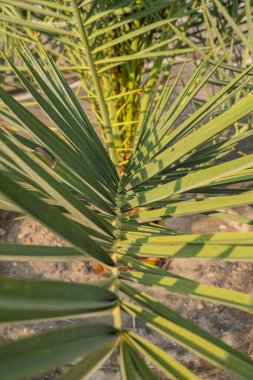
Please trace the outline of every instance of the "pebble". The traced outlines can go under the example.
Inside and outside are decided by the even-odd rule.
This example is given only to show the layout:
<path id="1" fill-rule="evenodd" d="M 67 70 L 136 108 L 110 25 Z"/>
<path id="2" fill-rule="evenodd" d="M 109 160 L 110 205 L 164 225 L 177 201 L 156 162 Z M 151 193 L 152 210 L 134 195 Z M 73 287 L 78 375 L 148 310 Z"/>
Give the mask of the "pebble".
<path id="1" fill-rule="evenodd" d="M 6 230 L 5 230 L 2 228 L 0 228 L 0 237 L 5 235 L 6 234 Z"/>
<path id="2" fill-rule="evenodd" d="M 18 239 L 25 239 L 29 237 L 29 233 L 25 233 L 21 232 L 22 233 L 18 234 L 17 238 L 18 236 Z"/>
<path id="3" fill-rule="evenodd" d="M 197 318 L 198 314 L 197 311 L 193 311 L 195 310 L 189 312 L 189 317 L 193 319 Z"/>
<path id="4" fill-rule="evenodd" d="M 119 373 L 109 373 L 102 370 L 100 370 L 91 378 L 94 380 L 120 380 L 121 378 Z"/>
<path id="5" fill-rule="evenodd" d="M 228 228 L 225 224 L 221 224 L 220 226 L 219 224 L 219 230 L 223 231 L 228 229 Z"/>

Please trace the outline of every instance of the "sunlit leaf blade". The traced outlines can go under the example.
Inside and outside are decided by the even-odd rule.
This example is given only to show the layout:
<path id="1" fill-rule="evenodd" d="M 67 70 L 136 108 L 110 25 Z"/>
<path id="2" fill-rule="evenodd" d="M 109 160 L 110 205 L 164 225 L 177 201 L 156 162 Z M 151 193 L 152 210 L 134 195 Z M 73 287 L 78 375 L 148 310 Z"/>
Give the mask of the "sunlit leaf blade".
<path id="1" fill-rule="evenodd" d="M 28 27 L 33 30 L 40 31 L 38 32 L 43 32 L 54 35 L 56 34 L 63 35 L 70 35 L 74 36 L 77 34 L 63 28 L 67 26 L 65 22 L 62 29 L 57 27 L 52 24 L 54 23 L 33 22 L 31 22 L 24 20 L 20 18 L 8 16 L 1 14 L 0 17 L 0 21 L 6 22 L 19 26 Z"/>
<path id="2" fill-rule="evenodd" d="M 125 336 L 130 345 L 141 352 L 146 356 L 161 370 L 170 378 L 177 380 L 177 379 L 188 380 L 186 379 L 192 380 L 196 380 L 199 378 L 177 361 L 164 351 L 150 342 L 148 340 L 133 332 L 128 332 Z M 128 311 L 126 307 L 125 310 Z"/>
<path id="3" fill-rule="evenodd" d="M 156 230 L 150 228 L 150 230 L 153 234 L 148 235 L 150 236 L 137 236 L 134 238 L 127 240 L 121 240 L 120 245 L 129 244 L 137 243 L 135 244 L 149 243 L 153 245 L 158 243 L 167 245 L 182 244 L 215 244 L 213 245 L 219 244 L 226 245 L 230 244 L 234 246 L 235 245 L 249 245 L 253 243 L 253 231 L 245 232 L 228 232 L 206 233 L 194 233 L 190 234 L 188 233 L 180 234 L 182 233 L 172 234 L 167 233 L 163 236 L 156 236 L 153 232 Z"/>
<path id="4" fill-rule="evenodd" d="M 153 380 L 157 379 L 153 374 L 145 362 L 133 348 L 126 342 L 128 341 L 123 341 L 120 348 L 120 357 L 121 371 L 123 380 Z"/>
<path id="5" fill-rule="evenodd" d="M 219 303 L 249 312 L 253 313 L 253 296 L 244 293 L 208 285 L 182 278 L 184 277 L 179 278 L 165 271 L 158 270 L 154 273 L 145 273 L 136 271 L 121 273 L 121 277 L 126 280 L 154 287 L 162 287 L 172 292 L 176 292 L 187 295 L 191 297 L 202 299 L 206 301 Z"/>
<path id="6" fill-rule="evenodd" d="M 249 155 L 224 163 L 215 165 L 212 167 L 205 169 L 199 170 L 194 173 L 190 173 L 179 179 L 174 181 L 172 181 L 167 184 L 159 186 L 159 188 L 152 189 L 148 191 L 141 192 L 133 201 L 129 201 L 129 205 L 133 208 L 142 205 L 146 205 L 150 202 L 153 202 L 157 200 L 163 200 L 164 198 L 168 198 L 173 195 L 183 193 L 192 189 L 196 189 L 203 186 L 208 185 L 215 185 L 215 182 L 225 177 L 235 174 L 240 171 L 252 167 L 252 161 L 253 155 Z"/>
<path id="7" fill-rule="evenodd" d="M 139 139 L 138 143 L 139 147 L 137 156 L 135 158 L 135 164 L 139 165 L 143 158 L 145 164 L 149 156 L 156 152 L 156 146 L 165 134 L 165 132 L 161 133 L 164 129 L 168 132 L 175 121 L 179 115 L 181 115 L 183 111 L 194 95 L 203 84 L 203 81 L 198 85 L 193 93 L 190 93 L 190 90 L 200 75 L 207 63 L 210 57 L 211 53 L 209 53 L 201 63 L 194 74 L 191 76 L 183 90 L 179 94 L 169 109 L 165 114 L 161 122 L 160 118 L 163 114 L 165 105 L 168 104 L 171 96 L 175 90 L 181 77 L 186 65 L 187 61 L 186 60 L 179 71 L 175 80 L 170 87 L 166 97 L 161 95 L 163 101 L 166 100 L 164 106 L 160 111 L 158 115 L 152 113 L 152 114 L 143 127 L 143 132 Z M 148 151 L 145 155 L 142 151 L 149 147 L 153 147 L 152 151 Z"/>
<path id="8" fill-rule="evenodd" d="M 240 379 L 245 379 L 250 380 L 252 375 L 253 365 L 252 361 L 248 358 L 207 332 L 157 301 L 152 297 L 144 293 L 123 284 L 122 283 L 121 289 L 132 298 L 146 308 L 151 309 L 153 313 L 139 306 L 124 302 L 124 309 L 134 316 L 142 319 L 150 327 L 167 336 L 171 339 L 175 340 L 180 344 L 194 351 L 207 360 L 223 368 Z"/>
<path id="9" fill-rule="evenodd" d="M 140 213 L 128 218 L 131 219 L 138 219 L 139 222 L 145 222 L 158 220 L 170 216 L 180 216 L 193 214 L 216 210 L 220 208 L 229 207 L 234 207 L 253 203 L 253 191 L 248 191 L 241 195 L 237 195 L 214 197 L 209 197 L 199 200 L 192 200 L 182 203 L 176 202 L 168 206 L 153 210 L 145 211 L 140 211 Z"/>
<path id="10" fill-rule="evenodd" d="M 214 2 L 218 8 L 219 10 L 227 21 L 230 26 L 234 32 L 236 34 L 239 36 L 241 41 L 248 47 L 252 54 L 253 50 L 253 47 L 249 40 L 246 38 L 244 34 L 240 28 L 226 10 L 219 0 L 214 0 Z"/>
<path id="11" fill-rule="evenodd" d="M 252 232 L 246 232 L 242 233 L 238 232 L 219 233 L 209 234 L 169 234 L 167 230 L 167 233 L 156 235 L 154 233 L 146 234 L 128 234 L 129 240 L 122 240 L 119 244 L 119 252 L 130 255 L 134 253 L 139 256 L 153 257 L 202 258 L 210 259 L 212 258 L 229 261 L 229 260 L 236 261 L 252 261 L 252 249 L 253 237 Z M 128 256 L 129 263 L 132 263 L 132 258 Z M 122 256 L 121 260 L 125 260 L 124 256 Z"/>
<path id="12" fill-rule="evenodd" d="M 57 13 L 50 10 L 43 9 L 42 7 L 37 7 L 30 4 L 26 1 L 6 0 L 4 0 L 0 1 L 4 4 L 8 5 L 12 5 L 16 7 L 17 8 L 19 8 L 33 12 L 37 14 L 41 14 L 45 16 L 53 17 L 57 18 L 57 17 L 64 20 L 69 20 L 71 19 L 63 14 L 61 14 Z M 63 6 L 59 7 L 56 3 L 55 7 L 56 9 L 67 10 L 68 8 Z M 42 3 L 42 5 L 49 5 L 46 3 Z M 36 1 L 36 3 L 40 3 L 38 2 Z"/>
<path id="13" fill-rule="evenodd" d="M 232 107 L 227 111 L 213 119 L 208 123 L 195 131 L 191 134 L 180 140 L 172 146 L 163 151 L 158 155 L 149 164 L 145 166 L 137 173 L 133 176 L 130 183 L 126 188 L 130 190 L 130 189 L 147 180 L 157 174 L 158 174 L 188 153 L 190 147 L 191 151 L 211 139 L 230 125 L 253 111 L 253 95 L 248 95 Z"/>
<path id="14" fill-rule="evenodd" d="M 15 212 L 19 212 L 19 210 L 17 206 L 12 203 L 5 197 L 4 196 L 3 194 L 0 194 L 0 209 L 3 210 L 11 211 Z"/>
<path id="15" fill-rule="evenodd" d="M 131 247 L 125 250 L 119 249 L 119 252 L 126 253 L 129 255 L 133 255 L 134 254 L 141 257 L 174 258 L 216 259 L 220 260 L 233 261 L 247 261 L 252 262 L 253 259 L 252 254 L 252 242 L 248 245 L 215 244 L 210 245 L 208 244 L 196 244 L 176 244 L 159 246 L 159 244 L 154 245 L 150 244 L 136 245 L 131 245 Z"/>
<path id="16" fill-rule="evenodd" d="M 143 127 L 144 131 L 152 126 L 152 135 L 146 133 L 146 137 L 145 140 L 141 134 L 138 141 L 140 147 L 131 158 L 135 165 L 135 170 L 130 171 L 133 174 L 145 164 L 161 152 L 160 151 L 173 142 L 185 135 L 185 131 L 189 130 L 195 126 L 214 110 L 237 92 L 239 88 L 243 88 L 247 82 L 251 80 L 251 76 L 244 82 L 240 84 L 240 80 L 249 74 L 252 69 L 252 65 L 245 69 L 218 92 L 205 102 L 202 107 L 191 114 L 187 118 L 183 123 L 173 130 L 170 130 L 176 119 L 182 115 L 184 109 L 190 101 L 202 87 L 210 76 L 210 72 L 202 81 L 200 74 L 208 59 L 205 59 L 200 65 L 192 78 L 190 78 L 187 84 L 176 99 L 163 118 L 154 120 L 149 117 Z M 192 87 L 194 83 L 194 80 L 200 79 L 200 83 L 197 82 L 196 89 L 188 94 L 187 93 Z M 223 58 L 211 71 L 213 74 L 222 63 Z M 183 67 L 179 72 L 179 76 L 171 87 L 173 87 L 182 74 Z M 236 88 L 239 82 L 240 85 Z M 170 133 L 166 135 L 169 131 Z"/>

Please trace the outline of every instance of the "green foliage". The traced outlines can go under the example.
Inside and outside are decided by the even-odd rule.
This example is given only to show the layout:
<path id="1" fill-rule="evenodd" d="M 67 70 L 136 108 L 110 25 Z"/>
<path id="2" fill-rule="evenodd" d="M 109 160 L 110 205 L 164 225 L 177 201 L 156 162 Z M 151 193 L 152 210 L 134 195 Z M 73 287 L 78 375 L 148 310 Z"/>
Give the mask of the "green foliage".
<path id="1" fill-rule="evenodd" d="M 88 379 L 115 351 L 119 352 L 122 378 L 126 380 L 157 379 L 148 363 L 152 363 L 170 379 L 197 379 L 196 375 L 161 349 L 124 325 L 121 318 L 123 312 L 145 323 L 148 327 L 193 352 L 239 379 L 252 379 L 253 365 L 251 360 L 143 291 L 141 286 L 158 288 L 253 313 L 253 295 L 196 282 L 157 267 L 144 260 L 165 258 L 212 259 L 230 261 L 253 261 L 253 233 L 181 234 L 157 223 L 162 219 L 194 214 L 211 215 L 221 219 L 241 219 L 226 212 L 226 208 L 253 203 L 253 192 L 250 186 L 253 176 L 253 155 L 245 140 L 252 137 L 252 69 L 247 63 L 252 59 L 252 13 L 250 1 L 215 0 L 208 2 L 171 0 L 167 1 L 94 1 L 0 0 L 0 31 L 5 60 L 1 70 L 5 79 L 10 73 L 15 85 L 26 89 L 33 101 L 21 103 L 0 88 L 0 116 L 9 128 L 0 128 L 0 208 L 30 215 L 68 242 L 68 247 L 31 246 L 4 244 L 0 245 L 0 260 L 81 260 L 94 259 L 107 269 L 107 279 L 85 284 L 39 280 L 0 278 L 0 322 L 9 324 L 71 319 L 74 326 L 49 331 L 2 345 L 0 355 L 0 379 L 15 380 L 34 377 L 64 365 L 69 370 L 58 378 L 62 380 Z M 193 76 L 185 83 L 185 54 L 194 54 L 195 59 Z M 52 123 L 52 127 L 29 111 L 28 105 L 37 104 Z M 91 122 L 79 102 L 85 99 L 91 101 L 95 122 Z M 80 79 L 74 95 L 65 77 L 72 72 Z M 111 324 L 87 323 L 86 317 L 110 316 Z M 175 75 L 174 69 L 180 58 L 183 63 Z M 216 92 L 210 95 L 210 84 L 215 86 Z M 252 224 L 252 220 L 244 218 L 242 222 Z M 177 93 L 181 82 L 184 88 Z"/>
<path id="2" fill-rule="evenodd" d="M 0 260 L 33 260 L 45 258 L 49 260 L 87 260 L 92 257 L 107 268 L 108 278 L 95 283 L 79 284 L 9 278 L 0 280 L 0 322 L 7 323 L 68 319 L 79 320 L 71 327 L 58 329 L 2 345 L 0 357 L 0 377 L 13 380 L 33 377 L 60 366 L 71 364 L 68 371 L 60 379 L 85 379 L 92 375 L 115 350 L 119 350 L 122 379 L 155 379 L 156 375 L 148 367 L 145 357 L 169 378 L 179 379 L 197 379 L 195 375 L 161 349 L 135 332 L 125 328 L 122 322 L 122 312 L 141 320 L 149 327 L 241 379 L 251 379 L 253 368 L 251 360 L 144 292 L 134 287 L 135 283 L 149 287 L 161 287 L 167 290 L 211 302 L 215 302 L 252 313 L 253 309 L 253 295 L 198 283 L 139 260 L 139 258 L 168 258 L 179 257 L 230 260 L 253 260 L 252 248 L 253 232 L 183 235 L 153 222 L 177 215 L 215 213 L 220 217 L 224 217 L 224 208 L 253 202 L 253 191 L 249 188 L 235 186 L 239 183 L 253 181 L 253 157 L 243 147 L 231 158 L 231 148 L 235 151 L 238 144 L 253 134 L 252 130 L 240 132 L 236 138 L 232 133 L 226 140 L 219 137 L 228 129 L 253 111 L 253 94 L 240 91 L 251 82 L 251 66 L 238 74 L 231 83 L 224 86 L 180 123 L 184 111 L 223 62 L 213 66 L 208 55 L 177 97 L 171 100 L 182 73 L 168 86 L 169 80 L 160 91 L 155 92 L 140 129 L 136 131 L 132 153 L 123 175 L 119 176 L 118 169 L 101 142 L 92 125 L 61 73 L 45 52 L 41 57 L 44 66 L 24 45 L 17 50 L 30 76 L 30 80 L 9 60 L 10 65 L 21 82 L 47 116 L 53 121 L 54 127 L 50 128 L 1 88 L 0 95 L 2 103 L 1 116 L 13 129 L 12 133 L 4 129 L 0 130 L 1 139 L 0 208 L 23 212 L 33 217 L 70 243 L 66 248 L 38 246 L 0 245 Z M 112 317 L 111 325 L 86 324 L 85 317 L 107 315 Z M 196 200 L 194 196 L 200 193 L 206 195 L 203 200 Z M 115 146 L 110 146 L 112 158 L 116 154 Z M 239 100 L 233 105 L 228 103 L 237 96 Z"/>
<path id="3" fill-rule="evenodd" d="M 83 1 L 74 0 L 49 2 L 44 0 L 36 1 L 32 3 L 28 0 L 21 1 L 13 0 L 2 0 L 0 4 L 0 23 L 3 36 L 2 42 L 3 50 L 8 57 L 14 56 L 23 73 L 26 69 L 13 49 L 13 41 L 19 36 L 31 46 L 38 41 L 42 42 L 44 47 L 65 74 L 74 72 L 80 79 L 76 93 L 79 97 L 91 101 L 94 113 L 103 129 L 110 155 L 116 164 L 117 160 L 124 162 L 131 151 L 131 143 L 136 125 L 142 122 L 150 100 L 152 86 L 157 85 L 158 78 L 163 82 L 164 78 L 160 78 L 161 68 L 165 71 L 170 70 L 175 58 L 181 55 L 195 51 L 195 46 L 191 46 L 174 33 L 171 24 L 181 20 L 180 30 L 187 31 L 199 18 L 195 1 L 189 1 L 185 7 L 185 1 L 172 0 L 168 1 L 147 0 L 143 1 L 138 0 L 131 2 L 123 0 Z M 3 64 L 0 70 L 5 74 L 9 69 Z M 114 143 L 117 149 L 117 158 L 113 153 Z M 145 94 L 144 99 L 140 105 L 140 97 Z M 85 89 L 86 95 L 81 92 Z"/>
<path id="4" fill-rule="evenodd" d="M 252 8 L 249 0 L 242 1 L 216 0 L 211 1 L 181 0 L 159 1 L 155 0 L 115 1 L 107 0 L 85 1 L 77 0 L 35 1 L 31 4 L 30 0 L 0 0 L 0 37 L 1 49 L 8 57 L 15 58 L 15 62 L 25 74 L 27 70 L 13 48 L 13 41 L 20 38 L 31 46 L 40 41 L 65 75 L 74 75 L 80 78 L 76 92 L 79 99 L 86 99 L 92 103 L 93 111 L 104 131 L 104 136 L 113 162 L 124 165 L 129 156 L 135 129 L 140 130 L 150 101 L 153 86 L 161 87 L 176 58 L 189 54 L 195 60 L 205 55 L 207 49 L 213 48 L 213 59 L 216 63 L 223 53 L 227 53 L 222 67 L 227 69 L 217 73 L 212 83 L 220 87 L 234 78 L 234 73 L 246 67 L 248 61 L 252 59 L 253 49 Z M 10 72 L 2 59 L 1 71 L 3 78 L 9 77 Z M 242 128 L 248 129 L 253 124 L 251 119 L 248 124 L 241 126 L 236 123 L 234 127 L 236 134 Z M 204 102 L 200 99 L 193 99 L 197 107 Z M 117 150 L 117 156 L 113 150 L 113 144 Z M 19 85 L 16 80 L 13 85 Z"/>

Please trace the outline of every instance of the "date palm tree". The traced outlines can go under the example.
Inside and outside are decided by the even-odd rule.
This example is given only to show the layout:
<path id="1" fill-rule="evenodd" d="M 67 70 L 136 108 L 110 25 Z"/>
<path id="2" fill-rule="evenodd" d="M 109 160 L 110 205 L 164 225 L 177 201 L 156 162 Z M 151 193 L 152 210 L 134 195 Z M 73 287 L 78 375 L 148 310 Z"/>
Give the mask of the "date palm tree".
<path id="1" fill-rule="evenodd" d="M 0 322 L 11 324 L 70 318 L 73 322 L 71 327 L 54 329 L 2 345 L 0 352 L 0 378 L 10 380 L 31 378 L 70 363 L 67 372 L 58 377 L 62 380 L 88 379 L 108 358 L 115 350 L 119 352 L 122 378 L 126 380 L 158 378 L 148 364 L 153 364 L 170 379 L 197 379 L 196 375 L 160 348 L 123 323 L 122 314 L 126 313 L 152 329 L 240 379 L 252 379 L 253 365 L 251 360 L 178 313 L 149 294 L 149 287 L 154 287 L 253 313 L 253 295 L 196 282 L 152 265 L 141 258 L 163 258 L 212 259 L 230 261 L 253 261 L 253 233 L 182 234 L 156 223 L 161 219 L 194 214 L 217 214 L 222 218 L 226 208 L 253 203 L 253 192 L 249 184 L 253 177 L 253 158 L 246 146 L 238 148 L 239 144 L 253 134 L 252 130 L 241 132 L 236 138 L 232 133 L 225 139 L 218 138 L 239 120 L 244 119 L 253 111 L 253 95 L 249 93 L 240 97 L 234 105 L 227 107 L 228 101 L 252 81 L 252 65 L 240 73 L 200 107 L 185 115 L 184 111 L 221 64 L 213 65 L 209 55 L 205 58 L 179 94 L 175 97 L 175 88 L 182 75 L 183 66 L 175 78 L 154 89 L 146 107 L 145 95 L 141 100 L 140 108 L 145 110 L 132 139 L 131 154 L 124 171 L 120 172 L 117 160 L 117 145 L 106 138 L 107 146 L 102 143 L 91 122 L 56 65 L 40 47 L 40 61 L 26 46 L 16 48 L 30 77 L 9 60 L 10 66 L 22 84 L 53 123 L 52 129 L 1 88 L 1 116 L 13 129 L 0 129 L 0 195 L 0 208 L 29 214 L 69 243 L 67 247 L 2 244 L 0 250 L 0 260 L 95 260 L 106 268 L 107 276 L 102 280 L 90 283 L 76 283 L 26 279 L 0 278 Z M 110 323 L 101 322 L 86 323 L 86 317 L 112 316 Z M 103 103 L 108 111 L 111 105 L 111 101 Z M 97 97 L 102 96 L 98 88 Z"/>

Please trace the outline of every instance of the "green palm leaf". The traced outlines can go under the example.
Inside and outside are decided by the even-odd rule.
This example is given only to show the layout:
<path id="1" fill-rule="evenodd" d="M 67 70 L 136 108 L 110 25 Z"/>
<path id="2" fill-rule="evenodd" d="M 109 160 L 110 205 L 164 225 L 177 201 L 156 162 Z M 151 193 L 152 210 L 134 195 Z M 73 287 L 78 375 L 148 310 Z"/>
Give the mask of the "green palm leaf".
<path id="1" fill-rule="evenodd" d="M 215 364 L 220 366 L 242 379 L 249 379 L 251 375 L 253 366 L 252 361 L 227 345 L 192 323 L 160 303 L 147 294 L 138 292 L 137 290 L 122 284 L 121 289 L 132 298 L 139 303 L 153 311 L 153 313 L 139 306 L 130 304 L 125 302 L 123 308 L 135 317 L 140 318 L 150 327 L 176 341 L 182 345 L 196 352 L 201 356 Z"/>
<path id="2" fill-rule="evenodd" d="M 65 316 L 79 316 L 87 314 L 95 314 L 101 311 L 109 310 L 117 306 L 117 302 L 115 295 L 104 289 L 90 285 L 80 284 L 30 280 L 5 279 L 1 279 L 0 284 L 1 304 L 0 308 L 1 312 L 0 322 L 26 321 L 31 320 L 51 318 L 61 318 Z"/>
<path id="3" fill-rule="evenodd" d="M 15 342 L 11 342 L 1 348 L 0 363 L 0 374 L 2 378 L 7 378 L 11 380 L 15 380 L 38 375 L 63 364 L 68 364 L 73 360 L 94 352 L 95 354 L 98 349 L 107 348 L 108 351 L 111 348 L 113 343 L 115 344 L 118 338 L 117 333 L 111 326 L 96 325 L 90 326 L 86 326 L 78 326 L 62 329 L 52 331 Z"/>
<path id="4" fill-rule="evenodd" d="M 193 110 L 178 127 L 173 127 L 209 80 L 222 67 L 223 59 L 215 66 L 210 67 L 211 52 L 167 111 L 166 108 L 172 98 L 183 73 L 183 66 L 170 88 L 170 80 L 154 94 L 144 94 L 141 108 L 146 115 L 140 117 L 128 165 L 122 175 L 112 155 L 127 147 L 119 139 L 104 146 L 84 111 L 57 67 L 40 46 L 39 50 L 43 63 L 22 44 L 17 50 L 34 83 L 9 60 L 11 68 L 42 110 L 53 121 L 53 127 L 48 126 L 4 90 L 0 90 L 1 105 L 0 114 L 13 128 L 12 132 L 1 128 L 0 157 L 0 205 L 32 216 L 66 241 L 69 247 L 23 246 L 15 244 L 0 245 L 0 260 L 82 260 L 95 259 L 106 267 L 107 278 L 92 284 L 78 284 L 22 279 L 0 279 L 0 321 L 7 323 L 70 318 L 81 323 L 66 329 L 60 329 L 2 345 L 0 356 L 0 377 L 11 379 L 31 378 L 66 364 L 68 371 L 59 378 L 66 380 L 88 378 L 102 365 L 115 349 L 119 347 L 121 372 L 124 379 L 154 379 L 158 376 L 149 369 L 149 361 L 170 378 L 195 379 L 196 375 L 163 350 L 123 325 L 122 316 L 123 311 L 143 321 L 146 325 L 241 379 L 251 379 L 253 367 L 251 360 L 148 295 L 132 287 L 128 283 L 159 287 L 174 292 L 239 309 L 252 313 L 253 303 L 251 295 L 196 282 L 155 267 L 138 259 L 144 258 L 178 257 L 252 261 L 253 233 L 182 234 L 152 222 L 168 217 L 195 214 L 227 214 L 222 208 L 253 203 L 253 197 L 249 183 L 252 179 L 252 156 L 249 149 L 238 150 L 238 154 L 231 158 L 231 148 L 235 152 L 241 142 L 252 135 L 251 131 L 241 131 L 238 136 L 229 135 L 224 142 L 221 135 L 253 111 L 252 95 L 241 91 L 250 83 L 252 66 L 244 70 L 199 108 Z M 107 115 L 112 126 L 114 108 L 119 99 L 98 85 L 93 88 L 97 97 L 103 94 L 95 111 L 100 124 L 104 125 Z M 109 9 L 100 10 L 85 23 L 76 9 L 81 40 L 89 40 L 86 27 L 95 28 Z M 86 325 L 84 317 L 110 314 L 111 319 L 108 325 Z M 99 79 L 97 64 L 93 59 L 95 47 L 88 63 L 93 71 L 93 82 Z M 129 23 L 131 10 L 125 3 L 126 10 L 116 6 L 111 11 L 121 15 L 126 13 Z M 138 121 L 126 114 L 122 124 Z M 61 11 L 49 7 L 46 1 L 40 3 L 52 12 Z M 116 37 L 110 44 L 111 49 L 118 44 Z M 104 104 L 106 108 L 106 117 L 100 117 Z M 149 15 L 148 7 L 137 11 Z M 134 31 L 134 38 L 138 38 L 142 31 Z M 232 107 L 229 101 L 237 97 L 237 101 Z M 193 197 L 200 193 L 204 194 L 200 200 Z M 151 21 L 160 26 L 164 20 Z M 248 184 L 244 189 L 237 186 L 241 183 Z M 134 86 L 127 96 L 134 96 Z M 93 7 L 98 7 L 100 2 L 94 2 Z M 25 8 L 27 0 L 20 5 Z M 146 30 L 153 29 L 148 24 Z M 139 22 L 138 14 L 134 20 Z M 154 78 L 149 77 L 151 85 Z"/>

